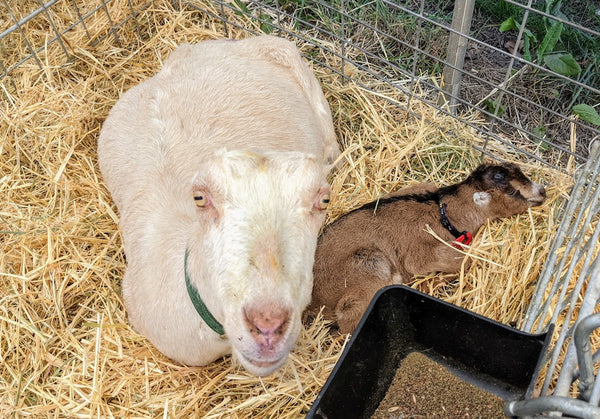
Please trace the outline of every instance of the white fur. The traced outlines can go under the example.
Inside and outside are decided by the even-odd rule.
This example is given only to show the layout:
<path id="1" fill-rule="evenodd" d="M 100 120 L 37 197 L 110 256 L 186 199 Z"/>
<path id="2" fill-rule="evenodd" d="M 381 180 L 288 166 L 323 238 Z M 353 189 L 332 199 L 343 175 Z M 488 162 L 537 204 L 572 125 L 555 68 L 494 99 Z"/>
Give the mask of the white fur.
<path id="1" fill-rule="evenodd" d="M 473 200 L 476 205 L 480 207 L 483 207 L 489 205 L 491 199 L 491 195 L 489 193 L 485 192 L 476 192 L 474 193 L 473 194 Z"/>
<path id="2" fill-rule="evenodd" d="M 204 365 L 231 351 L 252 374 L 267 375 L 283 364 L 299 333 L 301 313 L 309 302 L 312 286 L 312 267 L 317 235 L 324 215 L 314 204 L 329 190 L 324 178 L 339 153 L 328 106 L 319 85 L 292 43 L 276 37 L 264 36 L 241 41 L 211 41 L 178 47 L 156 76 L 126 92 L 111 111 L 100 133 L 98 148 L 100 168 L 120 212 L 120 223 L 128 265 L 123 280 L 123 296 L 131 324 L 168 357 L 189 365 Z M 264 355 L 245 326 L 243 309 L 277 303 L 290 311 L 289 326 L 273 354 Z M 226 339 L 220 337 L 199 318 L 187 294 L 184 279 L 184 252 L 189 249 L 188 273 L 210 311 L 226 330 Z M 211 204 L 203 208 L 196 207 L 192 196 L 196 188 L 208 194 Z"/>

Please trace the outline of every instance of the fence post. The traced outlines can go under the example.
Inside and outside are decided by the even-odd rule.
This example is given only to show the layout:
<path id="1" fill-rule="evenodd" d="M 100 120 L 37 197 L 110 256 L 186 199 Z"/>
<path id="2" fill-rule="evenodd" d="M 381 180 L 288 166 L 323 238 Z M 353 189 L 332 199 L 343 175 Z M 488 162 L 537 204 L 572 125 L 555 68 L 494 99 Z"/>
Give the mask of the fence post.
<path id="1" fill-rule="evenodd" d="M 448 93 L 441 92 L 438 98 L 438 105 L 447 105 L 451 113 L 454 114 L 457 106 L 460 93 L 460 88 L 461 78 L 468 39 L 460 35 L 463 34 L 469 35 L 471 23 L 474 8 L 475 0 L 457 0 L 454 6 L 452 22 L 452 30 L 449 35 L 446 58 L 446 62 L 443 72 L 443 90 Z"/>

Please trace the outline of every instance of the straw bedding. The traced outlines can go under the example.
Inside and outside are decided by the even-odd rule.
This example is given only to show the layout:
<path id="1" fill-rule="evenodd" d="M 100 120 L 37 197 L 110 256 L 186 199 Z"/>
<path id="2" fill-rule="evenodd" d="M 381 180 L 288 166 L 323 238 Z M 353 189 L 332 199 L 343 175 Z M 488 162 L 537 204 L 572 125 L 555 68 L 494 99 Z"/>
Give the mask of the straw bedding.
<path id="1" fill-rule="evenodd" d="M 269 377 L 255 378 L 226 358 L 205 367 L 191 368 L 172 363 L 129 327 L 120 294 L 120 282 L 125 266 L 117 213 L 99 173 L 96 158 L 96 140 L 103 120 L 121 92 L 151 76 L 178 43 L 223 37 L 222 25 L 198 11 L 173 10 L 169 2 L 155 1 L 138 16 L 139 27 L 130 20 L 116 31 L 123 49 L 116 46 L 104 13 L 86 22 L 90 37 L 78 26 L 64 36 L 73 61 L 65 66 L 62 49 L 54 43 L 39 53 L 43 71 L 30 59 L 0 82 L 0 415 L 71 416 L 108 416 L 297 417 L 306 413 L 331 371 L 348 337 L 330 334 L 320 318 L 304 331 L 285 368 Z M 468 129 L 413 100 L 410 109 L 430 122 L 410 116 L 390 104 L 386 97 L 406 105 L 406 98 L 353 69 L 355 75 L 379 92 L 372 94 L 352 83 L 343 83 L 335 72 L 313 67 L 330 103 L 340 141 L 346 152 L 331 179 L 335 195 L 328 221 L 386 192 L 416 182 L 428 181 L 441 185 L 461 180 L 481 159 L 470 145 L 482 142 Z M 517 324 L 533 291 L 532 279 L 537 276 L 557 222 L 556 213 L 571 181 L 569 177 L 520 159 L 527 174 L 550 186 L 548 203 L 521 216 L 489 224 L 478 235 L 470 251 L 477 259 L 468 273 L 417 278 L 414 287 L 507 324 Z M 2 54 L 5 63 L 23 55 L 26 47 L 15 38 L 5 39 Z M 67 25 L 76 18 L 68 1 L 51 10 L 57 23 Z M 107 5 L 114 20 L 120 22 L 132 12 L 127 1 L 113 1 Z M 48 28 L 35 22 L 26 29 L 32 43 L 43 45 Z M 495 156 L 517 162 L 520 157 L 498 148 Z M 341 66 L 335 57 L 321 57 L 334 68 Z M 233 14 L 228 17 L 246 27 L 252 24 Z M 248 36 L 245 32 L 233 29 L 232 37 Z M 307 53 L 311 46 L 298 44 Z M 11 19 L 0 15 L 3 25 Z"/>

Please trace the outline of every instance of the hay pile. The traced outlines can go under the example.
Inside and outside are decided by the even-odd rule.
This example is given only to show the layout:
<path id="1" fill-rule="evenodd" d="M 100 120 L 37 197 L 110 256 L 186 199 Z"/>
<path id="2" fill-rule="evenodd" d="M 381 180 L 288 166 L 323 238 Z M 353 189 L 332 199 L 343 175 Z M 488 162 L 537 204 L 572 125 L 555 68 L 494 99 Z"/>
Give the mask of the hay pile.
<path id="1" fill-rule="evenodd" d="M 281 371 L 261 379 L 249 375 L 227 358 L 202 368 L 182 367 L 164 357 L 129 327 L 120 294 L 120 281 L 126 265 L 117 224 L 118 216 L 100 177 L 96 160 L 96 140 L 103 120 L 121 92 L 154 74 L 176 44 L 224 36 L 222 24 L 195 10 L 174 10 L 170 2 L 114 1 L 107 4 L 112 18 L 119 23 L 132 13 L 129 4 L 146 6 L 134 23 L 131 19 L 115 31 L 123 48 L 117 47 L 105 13 L 98 11 L 87 22 L 87 27 L 75 26 L 64 37 L 73 61 L 65 66 L 60 45 L 52 44 L 39 54 L 43 70 L 31 58 L 0 82 L 0 417 L 13 413 L 20 415 L 107 416 L 298 417 L 308 410 L 339 356 L 348 337 L 329 335 L 325 324 L 320 320 L 304 331 L 288 363 Z M 339 170 L 331 176 L 335 195 L 329 221 L 387 191 L 412 183 L 426 181 L 442 185 L 462 179 L 480 160 L 471 146 L 481 140 L 449 118 L 439 116 L 432 109 L 413 100 L 411 110 L 434 123 L 409 116 L 387 101 L 384 96 L 405 104 L 406 99 L 357 71 L 356 75 L 380 93 L 372 94 L 352 83 L 343 84 L 337 74 L 319 67 L 314 68 L 331 106 L 341 144 L 347 150 Z M 412 286 L 507 324 L 515 324 L 524 312 L 557 222 L 556 213 L 571 178 L 521 160 L 531 177 L 550 186 L 548 203 L 525 215 L 486 226 L 476 239 L 471 252 L 478 258 L 468 273 L 417 279 Z M 17 62 L 27 48 L 13 36 L 2 40 L 3 63 Z M 56 22 L 67 25 L 76 18 L 69 2 L 60 2 L 51 10 Z M 31 41 L 43 44 L 50 27 L 37 22 L 26 29 Z M 497 149 L 495 156 L 516 162 L 519 157 Z M 229 18 L 247 27 L 253 24 L 232 13 Z M 332 68 L 340 68 L 336 57 L 322 57 Z M 248 33 L 230 27 L 232 37 L 246 37 Z M 298 44 L 308 54 L 313 46 Z M 11 19 L 0 15 L 3 25 Z"/>

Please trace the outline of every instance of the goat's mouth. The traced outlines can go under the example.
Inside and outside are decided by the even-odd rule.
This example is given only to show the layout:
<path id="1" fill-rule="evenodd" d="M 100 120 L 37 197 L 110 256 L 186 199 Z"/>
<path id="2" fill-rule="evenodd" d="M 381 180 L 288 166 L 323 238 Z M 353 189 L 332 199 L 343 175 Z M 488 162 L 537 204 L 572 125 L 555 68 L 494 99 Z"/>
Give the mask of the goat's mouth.
<path id="1" fill-rule="evenodd" d="M 274 366 L 281 362 L 282 362 L 283 358 L 280 358 L 276 360 L 272 361 L 264 361 L 252 359 L 245 357 L 244 358 L 245 360 L 251 364 L 259 368 L 269 368 Z"/>
<path id="2" fill-rule="evenodd" d="M 527 199 L 528 206 L 530 207 L 534 206 L 538 206 L 542 204 L 544 202 L 545 198 L 543 197 L 534 197 Z"/>
<path id="3" fill-rule="evenodd" d="M 252 373 L 259 376 L 264 376 L 268 375 L 272 373 L 283 365 L 288 358 L 288 354 L 286 354 L 282 357 L 275 360 L 265 360 L 253 359 L 240 354 L 240 360 L 247 370 Z"/>

